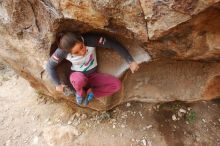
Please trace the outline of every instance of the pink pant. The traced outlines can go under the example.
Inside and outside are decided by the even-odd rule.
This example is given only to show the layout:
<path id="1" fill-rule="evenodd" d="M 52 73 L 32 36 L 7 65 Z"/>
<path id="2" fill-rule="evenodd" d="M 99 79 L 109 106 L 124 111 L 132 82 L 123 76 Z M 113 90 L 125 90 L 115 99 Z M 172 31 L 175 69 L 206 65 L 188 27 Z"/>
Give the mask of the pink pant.
<path id="1" fill-rule="evenodd" d="M 72 85 L 75 89 L 77 94 L 80 96 L 84 96 L 85 91 L 84 90 L 85 87 L 87 86 L 91 87 L 92 91 L 93 92 L 95 97 L 100 98 L 98 97 L 108 96 L 113 94 L 120 90 L 121 86 L 121 84 L 120 80 L 115 77 L 114 76 L 102 73 L 99 73 L 95 72 L 87 75 L 80 72 L 72 72 L 70 76 L 70 81 Z"/>

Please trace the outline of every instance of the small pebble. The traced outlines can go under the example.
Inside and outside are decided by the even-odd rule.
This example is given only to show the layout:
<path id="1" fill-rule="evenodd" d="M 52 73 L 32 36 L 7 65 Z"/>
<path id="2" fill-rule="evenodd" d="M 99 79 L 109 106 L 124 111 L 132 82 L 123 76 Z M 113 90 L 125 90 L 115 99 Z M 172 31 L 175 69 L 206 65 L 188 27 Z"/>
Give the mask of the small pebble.
<path id="1" fill-rule="evenodd" d="M 152 125 L 149 125 L 145 128 L 149 129 L 152 128 Z"/>
<path id="2" fill-rule="evenodd" d="M 147 142 L 144 138 L 142 141 L 142 142 L 144 146 L 147 146 Z"/>
<path id="3" fill-rule="evenodd" d="M 38 144 L 38 141 L 39 139 L 36 135 L 33 140 L 33 144 L 36 145 Z"/>
<path id="4" fill-rule="evenodd" d="M 185 110 L 181 108 L 180 107 L 179 112 L 184 113 L 186 113 L 186 110 Z"/>
<path id="5" fill-rule="evenodd" d="M 175 113 L 173 116 L 172 114 L 172 120 L 175 121 L 177 120 Z"/>
<path id="6" fill-rule="evenodd" d="M 125 128 L 125 125 L 123 124 L 122 123 L 121 128 Z"/>
<path id="7" fill-rule="evenodd" d="M 84 120 L 88 117 L 87 116 L 86 114 L 82 114 L 81 119 Z"/>
<path id="8" fill-rule="evenodd" d="M 47 119 L 43 122 L 47 123 L 49 120 L 50 119 Z"/>
<path id="9" fill-rule="evenodd" d="M 80 114 L 79 113 L 75 113 L 76 118 L 77 117 L 80 117 Z"/>
<path id="10" fill-rule="evenodd" d="M 10 146 L 11 140 L 7 140 L 5 144 L 5 146 Z"/>
<path id="11" fill-rule="evenodd" d="M 132 105 L 129 103 L 127 103 L 126 106 L 129 107 Z"/>

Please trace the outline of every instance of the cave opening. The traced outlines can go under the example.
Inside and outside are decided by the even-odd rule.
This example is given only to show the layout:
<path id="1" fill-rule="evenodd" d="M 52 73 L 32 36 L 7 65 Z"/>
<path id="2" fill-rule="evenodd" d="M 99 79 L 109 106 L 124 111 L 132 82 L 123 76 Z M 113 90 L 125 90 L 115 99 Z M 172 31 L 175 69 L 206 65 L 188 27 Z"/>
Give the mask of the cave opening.
<path id="1" fill-rule="evenodd" d="M 50 51 L 50 56 L 53 54 L 58 47 L 58 43 L 57 43 L 56 39 L 59 33 L 72 32 L 78 34 L 92 33 L 93 34 L 100 34 L 114 39 L 118 41 L 124 45 L 124 43 L 128 43 L 132 42 L 131 40 L 119 34 L 110 33 L 103 30 L 92 29 L 94 28 L 84 23 L 83 23 L 70 19 L 63 19 L 58 21 L 54 24 L 53 29 L 54 35 L 53 33 L 54 40 L 51 44 Z M 123 65 L 121 64 L 125 64 L 125 59 L 124 61 L 117 52 L 113 51 L 113 49 L 99 48 L 99 46 L 96 50 L 98 63 L 98 71 L 111 74 L 117 77 L 122 77 L 126 69 L 127 70 L 128 69 L 128 65 Z M 69 80 L 69 77 L 72 71 L 71 70 L 71 63 L 67 60 L 65 59 L 60 62 L 56 68 L 56 70 L 61 81 L 63 83 L 67 85 L 72 88 L 73 88 Z M 143 54 L 141 53 L 139 52 L 139 54 Z M 143 49 L 142 52 L 144 51 Z"/>

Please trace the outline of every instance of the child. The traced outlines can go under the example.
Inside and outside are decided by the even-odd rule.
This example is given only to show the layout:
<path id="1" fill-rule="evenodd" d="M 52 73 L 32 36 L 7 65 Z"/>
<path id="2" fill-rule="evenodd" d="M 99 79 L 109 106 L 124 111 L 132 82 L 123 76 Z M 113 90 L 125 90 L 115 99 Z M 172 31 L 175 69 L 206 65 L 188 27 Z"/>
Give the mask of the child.
<path id="1" fill-rule="evenodd" d="M 111 95 L 120 90 L 121 84 L 120 80 L 111 75 L 100 73 L 96 71 L 97 67 L 96 52 L 96 47 L 111 48 L 117 51 L 119 55 L 123 57 L 130 66 L 132 73 L 138 70 L 139 66 L 134 60 L 125 47 L 124 48 L 121 44 L 114 40 L 101 35 L 93 34 L 86 33 L 81 36 L 75 34 L 71 32 L 66 32 L 68 33 L 60 34 L 59 40 L 58 47 L 52 55 L 49 60 L 47 64 L 47 70 L 50 76 L 56 87 L 57 91 L 63 92 L 65 85 L 62 84 L 59 79 L 55 67 L 64 59 L 69 60 L 72 64 L 71 68 L 72 72 L 70 76 L 70 81 L 72 85 L 76 91 L 76 101 L 78 105 L 82 104 L 82 101 L 86 106 L 94 97 L 98 98 L 103 96 L 107 96 Z"/>

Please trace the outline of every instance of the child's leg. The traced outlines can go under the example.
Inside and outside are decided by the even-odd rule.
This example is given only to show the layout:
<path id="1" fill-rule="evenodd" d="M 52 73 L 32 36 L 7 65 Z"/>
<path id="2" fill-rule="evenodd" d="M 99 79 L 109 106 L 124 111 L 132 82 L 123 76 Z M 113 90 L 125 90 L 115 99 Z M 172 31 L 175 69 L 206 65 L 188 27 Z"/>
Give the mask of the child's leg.
<path id="1" fill-rule="evenodd" d="M 95 97 L 100 98 L 98 97 L 108 96 L 113 94 L 120 90 L 121 86 L 121 81 L 117 78 L 111 75 L 106 74 L 102 73 L 94 73 L 88 76 L 88 82 L 91 87 Z"/>
<path id="2" fill-rule="evenodd" d="M 72 85 L 75 89 L 76 90 L 76 94 L 81 97 L 85 96 L 84 95 L 84 91 L 83 86 L 84 88 L 87 84 L 88 79 L 83 73 L 79 72 L 75 72 L 71 73 L 70 77 L 70 81 Z"/>

